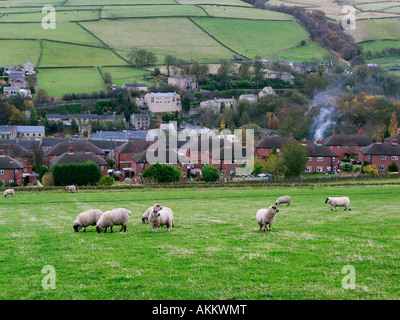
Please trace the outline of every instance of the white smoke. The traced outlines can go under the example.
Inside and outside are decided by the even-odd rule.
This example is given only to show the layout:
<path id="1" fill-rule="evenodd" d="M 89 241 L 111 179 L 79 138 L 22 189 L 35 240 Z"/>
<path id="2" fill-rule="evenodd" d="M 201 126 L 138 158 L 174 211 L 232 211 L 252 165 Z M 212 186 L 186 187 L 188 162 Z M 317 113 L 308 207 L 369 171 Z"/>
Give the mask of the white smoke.
<path id="1" fill-rule="evenodd" d="M 314 98 L 312 102 L 312 107 L 316 107 L 321 106 L 318 114 L 313 120 L 313 122 L 310 128 L 311 134 L 309 135 L 313 136 L 314 143 L 319 140 L 323 140 L 325 133 L 332 129 L 336 127 L 336 97 L 332 96 L 332 92 L 326 91 L 317 94 Z"/>

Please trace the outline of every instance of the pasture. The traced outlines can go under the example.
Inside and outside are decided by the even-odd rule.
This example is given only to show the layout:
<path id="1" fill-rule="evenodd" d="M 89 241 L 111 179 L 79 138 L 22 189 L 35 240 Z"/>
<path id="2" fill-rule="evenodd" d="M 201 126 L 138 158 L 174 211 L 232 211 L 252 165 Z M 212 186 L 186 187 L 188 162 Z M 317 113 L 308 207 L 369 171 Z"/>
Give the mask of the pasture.
<path id="1" fill-rule="evenodd" d="M 256 187 L 230 188 L 178 189 L 165 188 L 97 191 L 93 190 L 79 190 L 74 194 L 60 190 L 48 191 L 17 192 L 15 197 L 2 198 L 0 202 L 0 240 L 2 247 L 0 254 L 0 299 L 76 299 L 81 300 L 104 299 L 173 299 L 213 299 L 399 299 L 399 267 L 400 186 L 396 185 L 360 186 L 269 188 Z M 72 226 L 78 213 L 90 208 L 98 208 L 104 210 L 121 207 L 132 211 L 126 233 L 119 233 L 119 227 L 114 227 L 114 233 L 97 233 L 94 227 L 88 227 L 87 232 L 74 232 Z M 141 214 L 154 203 L 160 203 L 173 209 L 175 226 L 169 234 L 163 226 L 157 234 L 152 234 L 150 225 L 141 223 Z M 288 207 L 283 205 L 270 232 L 260 232 L 255 220 L 256 210 L 272 205 L 278 197 L 287 194 L 292 196 L 292 204 Z M 324 202 L 327 196 L 345 196 L 350 196 L 352 211 L 332 211 Z M 42 267 L 52 265 L 56 273 L 56 288 L 45 290 L 42 286 Z M 344 266 L 353 266 L 356 272 L 355 289 L 342 288 Z"/>

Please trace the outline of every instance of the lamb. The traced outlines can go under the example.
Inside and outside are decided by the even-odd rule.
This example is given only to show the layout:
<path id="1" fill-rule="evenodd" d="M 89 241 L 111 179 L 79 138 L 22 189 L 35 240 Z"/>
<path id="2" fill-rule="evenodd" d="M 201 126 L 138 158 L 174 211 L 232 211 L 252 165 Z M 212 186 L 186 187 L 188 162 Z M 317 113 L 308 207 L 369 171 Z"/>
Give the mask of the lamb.
<path id="1" fill-rule="evenodd" d="M 271 227 L 275 220 L 276 215 L 279 211 L 278 207 L 276 206 L 271 206 L 267 209 L 263 208 L 263 209 L 258 210 L 256 216 L 256 220 L 260 227 L 260 232 L 263 228 L 265 233 L 265 231 L 267 231 L 271 231 Z M 269 226 L 269 230 L 268 229 L 268 224 Z"/>
<path id="2" fill-rule="evenodd" d="M 149 221 L 148 222 L 149 214 L 153 211 L 153 207 L 155 206 L 152 206 L 150 207 L 143 213 L 142 218 L 142 223 L 148 223 Z M 164 206 L 163 209 L 167 209 L 171 211 L 172 213 L 172 210 L 171 209 Z"/>
<path id="3" fill-rule="evenodd" d="M 103 213 L 101 210 L 95 209 L 92 209 L 81 212 L 76 219 L 73 226 L 73 227 L 76 233 L 77 232 L 83 227 L 84 228 L 84 232 L 86 232 L 86 227 L 89 226 L 95 226 Z"/>
<path id="4" fill-rule="evenodd" d="M 121 225 L 120 233 L 123 229 L 123 231 L 126 232 L 126 227 L 130 214 L 131 216 L 131 211 L 128 210 L 123 208 L 119 208 L 108 211 L 104 212 L 100 218 L 97 222 L 96 227 L 98 233 L 99 233 L 104 230 L 104 234 L 105 233 L 107 232 L 107 228 L 110 227 L 112 234 L 114 225 Z"/>
<path id="5" fill-rule="evenodd" d="M 69 192 L 75 193 L 76 191 L 76 187 L 73 185 L 68 185 L 70 186 L 66 186 L 65 189 Z"/>
<path id="6" fill-rule="evenodd" d="M 10 195 L 15 196 L 15 192 L 14 189 L 8 189 L 6 190 L 5 190 L 3 194 L 4 194 L 4 198 L 5 197 L 8 195 Z"/>
<path id="7" fill-rule="evenodd" d="M 345 207 L 344 211 L 345 210 L 349 209 L 351 211 L 350 205 L 350 201 L 348 197 L 328 197 L 325 202 L 325 203 L 329 203 L 331 205 L 331 209 L 332 211 L 334 206 L 335 207 L 335 211 L 337 211 L 337 207 L 343 206 Z"/>
<path id="8" fill-rule="evenodd" d="M 287 203 L 287 206 L 289 206 L 291 202 L 291 200 L 290 196 L 281 196 L 283 197 L 279 197 L 276 201 L 275 205 L 278 206 L 281 204 L 286 203 Z"/>
<path id="9" fill-rule="evenodd" d="M 172 210 L 166 207 L 162 207 L 161 204 L 157 204 L 153 206 L 153 209 L 149 215 L 148 219 L 149 223 L 153 228 L 153 233 L 157 233 L 159 227 L 166 225 L 167 229 L 167 232 L 169 232 L 172 226 L 173 228 L 174 226 L 173 218 L 173 214 Z"/>

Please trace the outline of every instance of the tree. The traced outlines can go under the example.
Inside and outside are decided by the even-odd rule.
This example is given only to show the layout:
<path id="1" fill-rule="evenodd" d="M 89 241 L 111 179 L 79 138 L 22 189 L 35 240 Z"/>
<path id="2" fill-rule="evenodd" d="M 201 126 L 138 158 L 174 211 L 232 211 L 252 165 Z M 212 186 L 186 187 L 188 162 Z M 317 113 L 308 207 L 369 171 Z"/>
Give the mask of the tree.
<path id="1" fill-rule="evenodd" d="M 394 161 L 392 164 L 388 166 L 388 171 L 391 172 L 398 172 L 398 167 L 396 163 Z"/>
<path id="2" fill-rule="evenodd" d="M 249 79 L 251 75 L 251 70 L 250 63 L 246 61 L 242 63 L 239 68 L 238 73 L 239 78 L 243 80 Z"/>
<path id="3" fill-rule="evenodd" d="M 284 171 L 284 166 L 283 159 L 281 155 L 277 153 L 273 154 L 270 154 L 267 160 L 265 165 L 267 172 L 274 175 L 274 179 L 276 179 L 279 174 L 280 173 Z"/>
<path id="4" fill-rule="evenodd" d="M 33 170 L 36 172 L 40 171 L 42 166 L 44 166 L 45 162 L 45 158 L 46 154 L 44 150 L 39 145 L 39 144 L 33 141 L 32 142 L 32 152 L 33 156 L 32 160 Z"/>
<path id="5" fill-rule="evenodd" d="M 182 105 L 182 107 L 183 111 L 188 112 L 190 109 L 190 100 L 189 96 L 186 95 L 183 100 Z"/>
<path id="6" fill-rule="evenodd" d="M 164 59 L 164 63 L 166 64 L 167 70 L 167 75 L 170 76 L 170 68 L 171 66 L 176 64 L 177 58 L 171 55 L 166 55 Z"/>
<path id="7" fill-rule="evenodd" d="M 396 135 L 398 127 L 398 123 L 397 119 L 396 112 L 392 112 L 389 128 L 388 128 L 390 136 Z"/>
<path id="8" fill-rule="evenodd" d="M 300 142 L 294 141 L 289 141 L 283 145 L 282 150 L 282 157 L 284 168 L 284 173 L 286 177 L 295 177 L 300 175 L 305 169 L 306 164 L 308 160 L 307 149 L 303 146 L 302 146 Z"/>
<path id="9" fill-rule="evenodd" d="M 78 133 L 79 131 L 79 127 L 77 122 L 76 119 L 73 118 L 71 121 L 71 133 Z"/>
<path id="10" fill-rule="evenodd" d="M 41 88 L 39 89 L 38 90 L 36 94 L 36 101 L 41 102 L 46 102 L 50 101 L 50 97 L 46 90 L 45 90 Z"/>
<path id="11" fill-rule="evenodd" d="M 219 173 L 218 169 L 211 165 L 207 164 L 208 165 L 203 166 L 201 170 L 203 179 L 204 181 L 211 182 L 217 181 L 219 178 Z"/>
<path id="12" fill-rule="evenodd" d="M 145 49 L 136 47 L 132 47 L 130 51 L 127 56 L 128 56 L 129 61 L 135 65 L 137 67 L 141 67 L 151 65 L 156 63 L 157 62 L 157 58 L 155 54 Z"/>
<path id="13" fill-rule="evenodd" d="M 174 166 L 165 164 L 161 164 L 157 162 L 157 163 L 151 165 L 146 169 L 142 172 L 141 178 L 151 178 L 155 180 L 160 183 L 171 182 L 175 182 L 180 180 L 181 178 L 181 174 L 179 170 Z"/>

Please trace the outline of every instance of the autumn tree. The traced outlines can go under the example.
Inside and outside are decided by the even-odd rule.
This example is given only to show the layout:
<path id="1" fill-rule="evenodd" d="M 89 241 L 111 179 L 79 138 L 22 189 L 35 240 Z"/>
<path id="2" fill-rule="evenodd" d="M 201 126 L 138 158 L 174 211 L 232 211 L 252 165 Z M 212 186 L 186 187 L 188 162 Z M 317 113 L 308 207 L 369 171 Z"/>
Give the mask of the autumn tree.
<path id="1" fill-rule="evenodd" d="M 392 112 L 391 118 L 390 121 L 389 128 L 388 128 L 390 136 L 396 135 L 398 127 L 398 123 L 397 119 L 396 112 Z"/>

